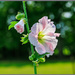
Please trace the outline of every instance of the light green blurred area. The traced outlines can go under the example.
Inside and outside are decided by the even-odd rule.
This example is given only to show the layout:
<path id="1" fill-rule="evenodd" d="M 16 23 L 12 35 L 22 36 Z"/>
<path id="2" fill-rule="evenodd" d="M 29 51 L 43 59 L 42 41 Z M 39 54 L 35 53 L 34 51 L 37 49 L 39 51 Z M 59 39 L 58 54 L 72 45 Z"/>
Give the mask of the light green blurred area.
<path id="1" fill-rule="evenodd" d="M 42 64 L 39 64 L 39 67 L 38 65 L 37 70 L 38 74 L 73 74 L 74 73 L 73 70 L 74 72 L 75 61 L 74 63 L 70 61 L 59 61 L 55 62 L 57 61 L 49 62 L 49 61 Z M 9 61 L 11 62 L 7 61 L 1 61 L 0 64 L 0 74 L 34 74 L 34 70 L 33 66 L 31 62 L 23 61 Z"/>

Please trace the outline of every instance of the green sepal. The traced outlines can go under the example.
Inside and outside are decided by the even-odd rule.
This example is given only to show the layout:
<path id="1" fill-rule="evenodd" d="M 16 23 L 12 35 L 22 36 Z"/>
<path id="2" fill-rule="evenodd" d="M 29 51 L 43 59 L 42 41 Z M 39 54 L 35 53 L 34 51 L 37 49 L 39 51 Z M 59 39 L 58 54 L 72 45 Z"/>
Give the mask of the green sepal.
<path id="1" fill-rule="evenodd" d="M 17 25 L 18 21 L 13 21 L 12 21 L 10 26 L 9 24 L 8 30 L 9 30 L 15 26 L 16 23 Z"/>
<path id="2" fill-rule="evenodd" d="M 39 57 L 38 62 L 45 62 L 45 58 L 40 58 Z"/>
<path id="3" fill-rule="evenodd" d="M 33 57 L 31 56 L 29 56 L 29 60 L 33 61 Z"/>
<path id="4" fill-rule="evenodd" d="M 16 19 L 18 20 L 22 20 L 20 19 L 25 18 L 25 14 L 23 13 L 18 12 L 17 16 L 16 14 Z"/>
<path id="5" fill-rule="evenodd" d="M 24 22 L 25 25 L 27 23 L 27 19 L 26 18 L 22 18 Z"/>
<path id="6" fill-rule="evenodd" d="M 28 43 L 29 42 L 28 37 L 28 33 L 27 35 L 23 34 L 23 38 L 22 36 L 20 41 L 22 42 L 22 45 Z"/>
<path id="7" fill-rule="evenodd" d="M 30 57 L 29 55 L 29 60 L 33 61 L 35 58 L 34 52 Z"/>
<path id="8" fill-rule="evenodd" d="M 50 53 L 46 52 L 45 54 L 40 55 L 36 52 L 35 51 L 36 59 L 42 58 L 46 55 Z"/>
<path id="9" fill-rule="evenodd" d="M 40 62 L 45 62 L 45 55 L 50 54 L 48 53 L 47 53 L 40 55 L 35 51 L 30 57 L 29 55 L 29 60 L 30 60 L 36 64 L 38 64 Z"/>

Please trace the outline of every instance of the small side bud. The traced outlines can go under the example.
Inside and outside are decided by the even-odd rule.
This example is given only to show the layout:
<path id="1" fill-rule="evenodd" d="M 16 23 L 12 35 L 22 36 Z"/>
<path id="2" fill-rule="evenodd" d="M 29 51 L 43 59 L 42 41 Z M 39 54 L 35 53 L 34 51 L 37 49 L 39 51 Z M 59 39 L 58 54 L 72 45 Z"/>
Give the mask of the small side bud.
<path id="1" fill-rule="evenodd" d="M 35 55 L 34 54 L 30 55 L 34 58 L 35 58 Z"/>
<path id="2" fill-rule="evenodd" d="M 41 58 L 40 57 L 39 62 L 45 62 L 45 58 Z"/>
<path id="3" fill-rule="evenodd" d="M 29 60 L 31 60 L 32 62 L 33 58 L 32 56 L 31 56 L 29 56 Z"/>
<path id="4" fill-rule="evenodd" d="M 28 43 L 29 42 L 28 37 L 28 33 L 27 35 L 23 34 L 23 38 L 22 36 L 20 41 L 22 42 L 22 45 Z"/>
<path id="5" fill-rule="evenodd" d="M 25 17 L 25 14 L 23 13 L 18 12 L 17 16 L 16 14 L 16 19 L 19 20 L 20 20 Z"/>
<path id="6" fill-rule="evenodd" d="M 34 52 L 30 57 L 29 55 L 29 58 L 32 62 L 35 58 Z"/>

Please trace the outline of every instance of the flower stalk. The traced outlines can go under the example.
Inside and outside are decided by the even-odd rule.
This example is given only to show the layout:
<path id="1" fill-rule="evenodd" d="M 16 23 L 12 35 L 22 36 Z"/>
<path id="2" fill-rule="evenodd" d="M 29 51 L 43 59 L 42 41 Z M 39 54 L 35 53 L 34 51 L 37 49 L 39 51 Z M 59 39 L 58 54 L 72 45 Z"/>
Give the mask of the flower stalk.
<path id="1" fill-rule="evenodd" d="M 23 7 L 26 19 L 27 19 L 26 27 L 28 34 L 29 32 L 29 27 L 27 15 L 26 8 L 25 1 L 23 1 Z M 34 63 L 33 62 L 34 68 L 34 74 L 37 74 L 36 64 Z M 34 53 L 34 49 L 32 44 L 30 44 L 32 53 Z"/>

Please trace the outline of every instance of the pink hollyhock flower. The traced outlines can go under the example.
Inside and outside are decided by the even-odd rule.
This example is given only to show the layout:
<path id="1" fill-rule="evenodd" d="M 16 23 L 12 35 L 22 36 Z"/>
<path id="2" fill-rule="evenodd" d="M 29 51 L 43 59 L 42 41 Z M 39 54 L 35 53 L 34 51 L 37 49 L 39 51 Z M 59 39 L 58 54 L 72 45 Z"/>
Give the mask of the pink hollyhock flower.
<path id="1" fill-rule="evenodd" d="M 22 18 L 14 27 L 17 31 L 18 33 L 22 34 L 24 31 L 24 22 Z"/>
<path id="2" fill-rule="evenodd" d="M 35 46 L 35 49 L 40 55 L 46 53 L 47 52 L 51 54 L 47 54 L 47 57 L 49 57 L 49 55 L 53 55 L 54 51 L 55 47 L 56 48 L 58 40 L 57 41 L 56 37 L 59 37 L 60 34 L 59 33 L 55 33 L 56 28 L 52 21 L 50 19 L 49 20 L 47 16 L 45 16 L 39 20 L 39 23 L 35 23 L 32 27 L 31 29 L 31 33 L 29 33 L 29 40 L 31 43 L 32 44 Z"/>

